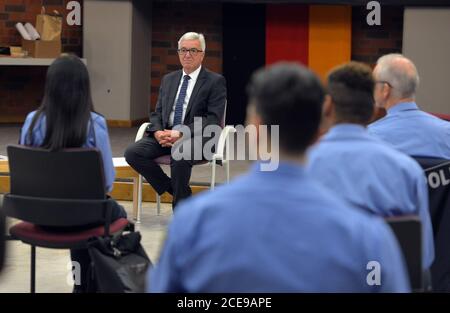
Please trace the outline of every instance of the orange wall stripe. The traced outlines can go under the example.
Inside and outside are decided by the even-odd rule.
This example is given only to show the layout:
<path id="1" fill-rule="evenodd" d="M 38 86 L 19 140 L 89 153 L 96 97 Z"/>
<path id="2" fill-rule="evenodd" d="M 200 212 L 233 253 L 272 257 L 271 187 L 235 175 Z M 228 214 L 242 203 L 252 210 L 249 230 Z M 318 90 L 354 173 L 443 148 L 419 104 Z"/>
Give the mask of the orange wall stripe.
<path id="1" fill-rule="evenodd" d="M 336 5 L 310 5 L 309 10 L 309 67 L 319 75 L 324 80 L 327 73 L 334 67 L 343 63 L 349 62 L 351 58 L 351 6 Z"/>

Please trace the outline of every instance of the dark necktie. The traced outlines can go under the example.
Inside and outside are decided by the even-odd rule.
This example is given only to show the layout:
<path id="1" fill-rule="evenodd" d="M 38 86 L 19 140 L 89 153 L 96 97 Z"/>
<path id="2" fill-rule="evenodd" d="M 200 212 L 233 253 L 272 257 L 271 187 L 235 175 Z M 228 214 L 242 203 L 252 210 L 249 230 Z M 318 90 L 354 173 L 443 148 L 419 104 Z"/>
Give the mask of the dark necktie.
<path id="1" fill-rule="evenodd" d="M 182 124 L 183 111 L 183 107 L 187 93 L 187 89 L 189 80 L 191 79 L 190 76 L 186 75 L 183 78 L 183 83 L 181 87 L 179 95 L 177 100 L 175 109 L 173 126 L 175 127 L 176 126 Z"/>

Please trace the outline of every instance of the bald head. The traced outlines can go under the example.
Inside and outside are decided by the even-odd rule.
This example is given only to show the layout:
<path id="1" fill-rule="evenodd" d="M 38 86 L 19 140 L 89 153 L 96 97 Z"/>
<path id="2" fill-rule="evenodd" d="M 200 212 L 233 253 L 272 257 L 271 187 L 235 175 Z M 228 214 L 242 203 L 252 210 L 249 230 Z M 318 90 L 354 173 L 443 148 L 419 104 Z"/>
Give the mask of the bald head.
<path id="1" fill-rule="evenodd" d="M 419 76 L 416 68 L 412 61 L 400 54 L 388 54 L 378 59 L 374 74 L 376 80 L 386 82 L 392 87 L 392 97 L 397 99 L 414 98 L 416 90 L 419 84 Z"/>

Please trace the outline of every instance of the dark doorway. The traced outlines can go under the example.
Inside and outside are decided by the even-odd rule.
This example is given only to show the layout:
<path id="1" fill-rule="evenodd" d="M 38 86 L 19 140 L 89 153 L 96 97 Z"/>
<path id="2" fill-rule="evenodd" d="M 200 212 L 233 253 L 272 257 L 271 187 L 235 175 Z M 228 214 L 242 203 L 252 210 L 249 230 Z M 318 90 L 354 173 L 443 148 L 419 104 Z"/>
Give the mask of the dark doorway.
<path id="1" fill-rule="evenodd" d="M 246 115 L 247 100 L 246 87 L 253 72 L 265 64 L 265 4 L 245 4 L 225 3 L 223 6 L 223 73 L 227 81 L 228 95 L 227 124 L 233 125 L 244 124 Z"/>

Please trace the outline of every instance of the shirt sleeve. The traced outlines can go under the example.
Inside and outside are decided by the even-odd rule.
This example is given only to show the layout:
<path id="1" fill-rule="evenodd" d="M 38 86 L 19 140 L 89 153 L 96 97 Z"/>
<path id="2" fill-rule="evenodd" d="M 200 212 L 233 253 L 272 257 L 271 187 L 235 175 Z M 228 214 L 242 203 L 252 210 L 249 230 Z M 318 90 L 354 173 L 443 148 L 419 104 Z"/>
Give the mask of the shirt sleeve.
<path id="1" fill-rule="evenodd" d="M 112 154 L 108 131 L 105 119 L 102 117 L 98 117 L 94 122 L 95 136 L 96 140 L 95 147 L 100 150 L 102 157 L 104 169 L 106 189 L 108 193 L 112 191 L 114 179 L 115 179 L 115 171 L 112 158 Z"/>
<path id="2" fill-rule="evenodd" d="M 24 145 L 28 144 L 27 143 L 26 137 L 28 134 L 29 129 L 31 125 L 32 120 L 34 115 L 34 112 L 33 112 L 29 114 L 28 114 L 24 123 L 21 129 L 19 144 Z"/>

